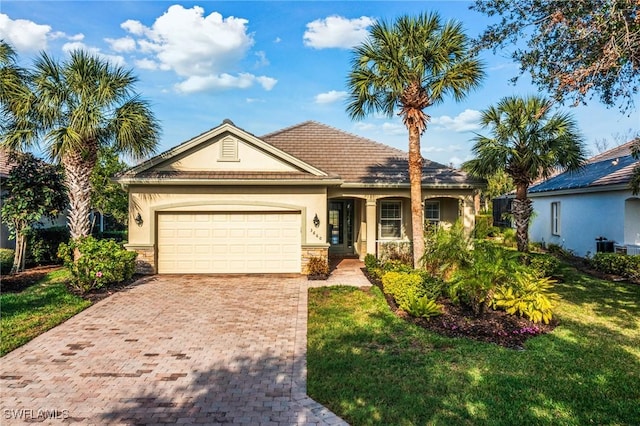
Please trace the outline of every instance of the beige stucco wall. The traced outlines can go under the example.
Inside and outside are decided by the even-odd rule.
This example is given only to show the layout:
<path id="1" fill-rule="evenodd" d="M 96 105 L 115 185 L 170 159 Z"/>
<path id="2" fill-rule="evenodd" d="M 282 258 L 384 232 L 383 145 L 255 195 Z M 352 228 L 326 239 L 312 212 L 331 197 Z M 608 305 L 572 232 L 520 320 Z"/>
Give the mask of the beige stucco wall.
<path id="1" fill-rule="evenodd" d="M 362 260 L 367 253 L 375 254 L 377 242 L 381 241 L 378 229 L 380 200 L 401 200 L 403 207 L 403 223 L 401 240 L 410 240 L 411 226 L 410 193 L 409 189 L 391 188 L 355 188 L 333 187 L 328 189 L 328 197 L 333 198 L 356 198 L 354 246 L 358 255 Z M 471 233 L 475 224 L 477 191 L 472 189 L 446 189 L 423 189 L 423 199 L 428 200 L 435 199 L 441 202 L 441 220 L 446 223 L 451 224 L 461 217 L 466 232 Z M 367 222 L 367 204 L 375 206 L 375 218 L 372 224 Z"/>
<path id="2" fill-rule="evenodd" d="M 129 215 L 129 244 L 135 245 L 146 244 L 155 244 L 155 229 L 156 213 L 166 211 L 301 211 L 301 228 L 302 244 L 317 244 L 326 242 L 326 225 L 322 224 L 316 228 L 313 224 L 313 219 L 316 214 L 322 221 L 326 215 L 327 207 L 326 189 L 322 187 L 277 186 L 150 186 L 131 186 L 129 193 L 130 210 Z M 143 220 L 142 227 L 135 224 L 135 217 L 139 212 Z"/>
<path id="3" fill-rule="evenodd" d="M 246 142 L 241 139 L 227 135 L 221 135 L 220 137 L 199 146 L 197 150 L 179 156 L 168 163 L 159 165 L 155 170 L 170 171 L 246 171 L 252 172 L 255 171 L 257 166 L 261 172 L 285 171 L 298 171 L 296 168 Z M 221 160 L 221 144 L 224 139 L 231 139 L 237 143 L 237 161 L 227 161 Z"/>

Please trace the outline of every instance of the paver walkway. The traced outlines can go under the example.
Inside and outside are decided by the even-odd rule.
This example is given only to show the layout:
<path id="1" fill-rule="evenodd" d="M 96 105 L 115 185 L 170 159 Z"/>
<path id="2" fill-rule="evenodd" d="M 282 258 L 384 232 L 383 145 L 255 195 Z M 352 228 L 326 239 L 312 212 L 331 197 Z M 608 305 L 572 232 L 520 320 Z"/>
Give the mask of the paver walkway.
<path id="1" fill-rule="evenodd" d="M 149 278 L 145 282 L 107 298 L 0 359 L 1 425 L 40 421 L 47 424 L 162 424 L 173 423 L 196 424 L 345 424 L 342 420 L 306 395 L 306 357 L 307 287 L 321 284 L 298 277 L 240 276 L 162 275 Z M 341 284 L 364 285 L 348 268 L 334 274 L 335 280 L 345 271 Z"/>

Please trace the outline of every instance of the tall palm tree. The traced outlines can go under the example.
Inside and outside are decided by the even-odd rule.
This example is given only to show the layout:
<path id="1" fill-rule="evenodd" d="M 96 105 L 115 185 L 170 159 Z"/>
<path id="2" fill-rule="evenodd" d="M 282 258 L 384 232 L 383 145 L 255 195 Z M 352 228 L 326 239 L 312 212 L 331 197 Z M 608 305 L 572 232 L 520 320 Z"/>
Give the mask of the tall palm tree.
<path id="1" fill-rule="evenodd" d="M 557 112 L 552 115 L 550 111 L 552 104 L 549 100 L 536 96 L 523 98 L 519 97 L 505 97 L 496 106 L 492 106 L 482 112 L 481 121 L 482 126 L 490 129 L 491 137 L 476 135 L 473 150 L 476 158 L 465 163 L 462 168 L 474 175 L 488 177 L 501 170 L 505 170 L 512 179 L 516 189 L 516 196 L 512 205 L 512 211 L 516 228 L 517 247 L 520 252 L 528 252 L 528 229 L 533 205 L 527 195 L 529 186 L 538 179 L 545 178 L 558 171 L 574 171 L 579 169 L 585 161 L 585 154 L 582 137 L 579 132 L 575 121 L 571 115 Z"/>
<path id="2" fill-rule="evenodd" d="M 484 75 L 482 63 L 469 54 L 469 40 L 463 31 L 460 23 L 451 21 L 443 24 L 438 14 L 432 13 L 415 17 L 405 16 L 398 18 L 393 24 L 378 22 L 371 27 L 368 39 L 353 50 L 352 69 L 347 80 L 350 93 L 347 111 L 352 119 L 362 119 L 370 113 L 379 112 L 391 117 L 396 113 L 401 116 L 409 134 L 409 157 L 408 162 L 410 183 L 413 251 L 414 263 L 416 266 L 424 251 L 424 223 L 422 201 L 422 170 L 423 160 L 420 148 L 420 136 L 425 131 L 430 118 L 423 109 L 442 102 L 447 95 L 451 95 L 456 101 L 463 99 L 469 90 L 478 86 Z"/>
<path id="3" fill-rule="evenodd" d="M 67 61 L 56 61 L 45 53 L 41 54 L 27 74 L 25 83 L 29 89 L 28 103 L 21 97 L 17 88 L 1 98 L 3 112 L 8 115 L 7 122 L 3 127 L 1 144 L 11 149 L 22 150 L 44 142 L 44 150 L 51 159 L 63 165 L 69 201 L 68 222 L 72 239 L 87 235 L 91 232 L 89 222 L 91 186 L 90 177 L 97 160 L 98 151 L 102 147 L 110 147 L 133 158 L 141 158 L 155 151 L 158 142 L 159 126 L 147 102 L 141 99 L 132 89 L 137 79 L 129 70 L 111 64 L 100 58 L 79 50 L 71 53 Z"/>

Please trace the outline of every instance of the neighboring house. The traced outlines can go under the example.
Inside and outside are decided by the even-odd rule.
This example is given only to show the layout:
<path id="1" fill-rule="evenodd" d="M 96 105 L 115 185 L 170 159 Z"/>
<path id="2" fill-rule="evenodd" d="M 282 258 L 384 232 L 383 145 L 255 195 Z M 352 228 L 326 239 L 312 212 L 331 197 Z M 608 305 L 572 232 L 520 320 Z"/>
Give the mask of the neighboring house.
<path id="1" fill-rule="evenodd" d="M 640 254 L 640 196 L 632 194 L 629 184 L 634 168 L 640 164 L 640 160 L 631 157 L 631 148 L 634 140 L 591 158 L 580 172 L 559 174 L 530 188 L 529 197 L 533 200 L 534 216 L 530 228 L 530 239 L 534 241 L 557 244 L 573 251 L 578 255 L 585 256 L 595 253 L 599 249 L 615 249 L 632 254 Z M 598 243 L 597 239 L 604 239 L 610 244 Z"/>
<path id="2" fill-rule="evenodd" d="M 407 244 L 411 233 L 410 195 L 406 152 L 315 122 L 309 121 L 260 137 L 255 136 L 225 120 L 222 124 L 123 173 L 116 179 L 128 188 L 130 204 L 129 239 L 128 249 L 139 252 L 139 269 L 162 273 L 302 273 L 311 256 L 354 255 L 364 258 L 367 253 L 378 254 L 388 245 Z M 435 223 L 451 223 L 460 218 L 469 232 L 474 226 L 475 200 L 483 181 L 470 178 L 463 172 L 425 160 L 423 182 L 426 220 Z"/>
<path id="3" fill-rule="evenodd" d="M 5 149 L 0 149 L 0 208 L 1 210 L 4 197 L 4 180 L 8 177 L 12 167 L 8 157 L 8 153 Z M 15 249 L 15 239 L 10 239 L 9 237 L 10 233 L 4 221 L 0 220 L 0 248 L 6 248 Z"/>

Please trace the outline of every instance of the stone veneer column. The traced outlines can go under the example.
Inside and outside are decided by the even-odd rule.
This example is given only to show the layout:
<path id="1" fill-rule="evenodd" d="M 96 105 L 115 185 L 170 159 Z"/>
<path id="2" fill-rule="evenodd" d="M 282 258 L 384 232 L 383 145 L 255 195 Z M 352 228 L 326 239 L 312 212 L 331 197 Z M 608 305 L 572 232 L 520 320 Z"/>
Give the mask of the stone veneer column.
<path id="1" fill-rule="evenodd" d="M 303 245 L 301 252 L 301 274 L 308 275 L 307 266 L 310 258 L 314 257 L 318 257 L 322 258 L 328 262 L 328 245 L 323 244 L 321 245 Z"/>
<path id="2" fill-rule="evenodd" d="M 126 244 L 125 248 L 130 251 L 134 251 L 138 253 L 136 260 L 136 273 L 151 275 L 156 273 L 155 249 L 154 245 L 132 245 Z"/>

